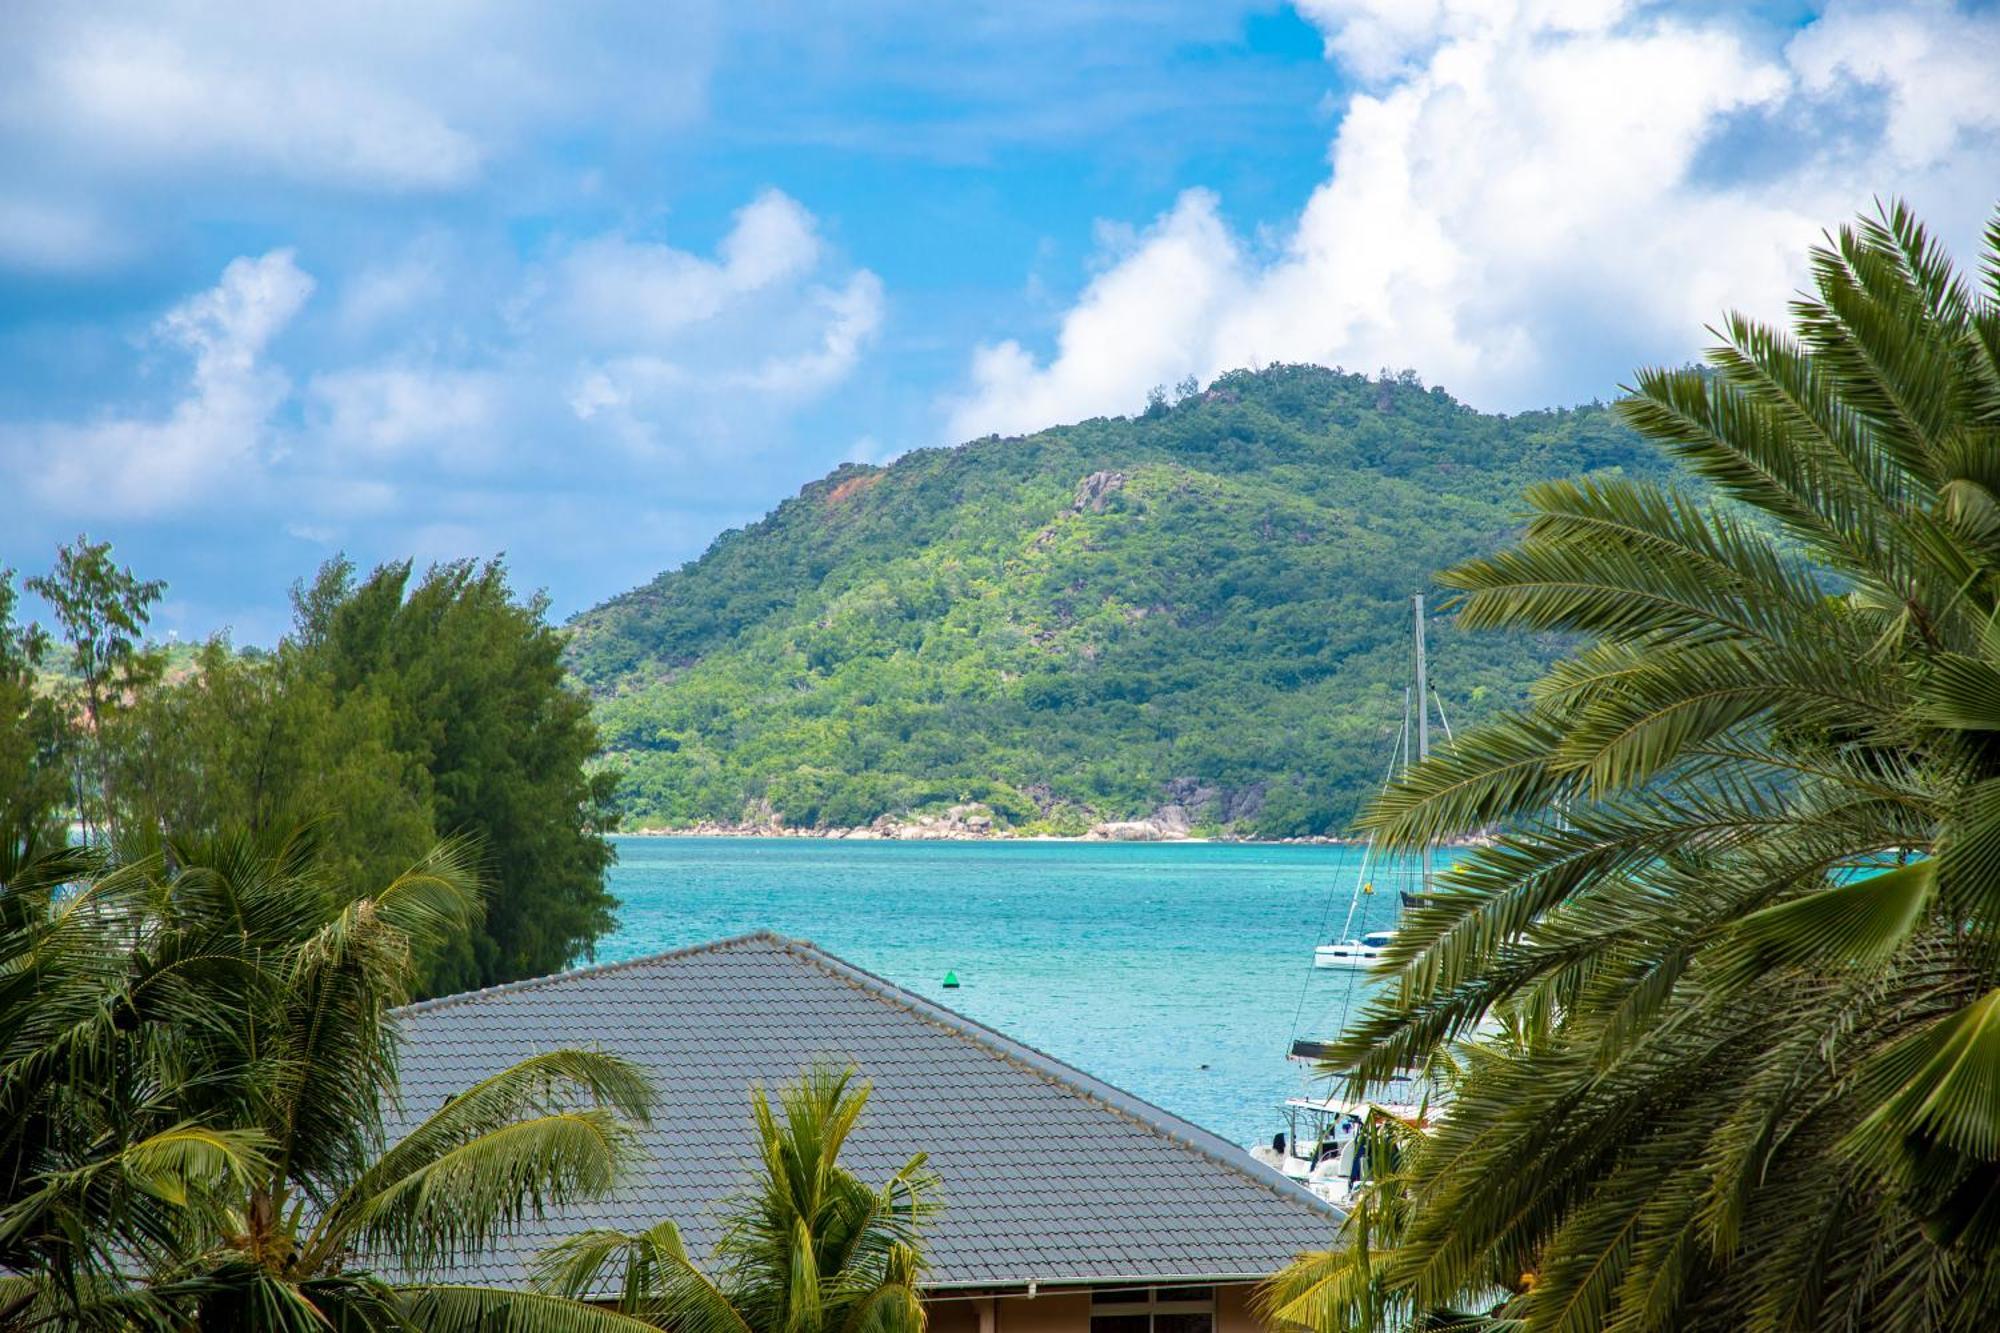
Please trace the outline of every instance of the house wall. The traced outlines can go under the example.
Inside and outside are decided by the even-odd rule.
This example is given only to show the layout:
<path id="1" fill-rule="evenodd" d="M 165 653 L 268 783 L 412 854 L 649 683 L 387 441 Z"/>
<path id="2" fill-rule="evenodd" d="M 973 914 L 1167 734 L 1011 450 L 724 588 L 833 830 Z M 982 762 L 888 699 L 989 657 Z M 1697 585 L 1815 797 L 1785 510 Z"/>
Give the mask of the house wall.
<path id="1" fill-rule="evenodd" d="M 1042 1292 L 1032 1298 L 1022 1295 L 987 1297 L 941 1297 L 927 1302 L 930 1333 L 1089 1333 L 1091 1302 L 1088 1292 Z M 1266 1327 L 1251 1311 L 1254 1287 L 1246 1284 L 1216 1287 L 1216 1333 L 1266 1333 Z"/>
<path id="2" fill-rule="evenodd" d="M 1216 1333 L 1265 1333 L 1267 1326 L 1251 1311 L 1255 1288 L 1249 1284 L 1216 1288 Z"/>
<path id="3" fill-rule="evenodd" d="M 1088 1333 L 1090 1318 L 1091 1300 L 1088 1292 L 1066 1293 L 1042 1293 L 1032 1299 L 1022 1296 L 1004 1298 L 998 1301 L 998 1327 L 981 1333 Z"/>

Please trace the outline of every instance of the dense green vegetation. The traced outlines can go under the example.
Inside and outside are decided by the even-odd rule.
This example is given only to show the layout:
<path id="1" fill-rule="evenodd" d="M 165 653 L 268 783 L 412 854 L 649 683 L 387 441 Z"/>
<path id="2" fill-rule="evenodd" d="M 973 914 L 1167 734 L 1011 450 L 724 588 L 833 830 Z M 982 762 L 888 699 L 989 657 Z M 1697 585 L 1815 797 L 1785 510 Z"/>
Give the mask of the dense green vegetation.
<path id="1" fill-rule="evenodd" d="M 1581 472 L 1660 471 L 1665 465 L 1602 407 L 1498 417 L 1478 413 L 1408 376 L 1373 379 L 1305 366 L 1236 373 L 1141 415 L 914 453 L 885 468 L 846 465 L 748 528 L 723 535 L 702 558 L 577 618 L 569 662 L 593 691 L 626 811 L 649 823 L 755 819 L 768 811 L 795 825 L 859 825 L 882 815 L 983 800 L 1002 825 L 1076 833 L 1098 818 L 1143 816 L 1176 799 L 1195 822 L 1274 837 L 1343 828 L 1383 769 L 1408 676 L 1408 599 L 1445 566 L 1495 547 L 1516 527 L 1524 482 Z M 1516 700 L 1559 645 L 1525 637 L 1468 639 L 1441 623 L 1434 635 L 1435 678 L 1454 722 L 1472 722 Z"/>
<path id="2" fill-rule="evenodd" d="M 0 1327 L 113 1330 L 383 1330 L 567 1326 L 542 1314 L 552 1302 L 528 1293 L 484 1292 L 391 1279 L 469 1258 L 524 1217 L 551 1203 L 600 1195 L 632 1159 L 631 1123 L 645 1118 L 653 1093 L 637 1070 L 613 1058 L 579 1050 L 542 1052 L 445 1100 L 392 1146 L 384 1141 L 383 1113 L 395 1091 L 396 1049 L 389 1008 L 410 998 L 414 960 L 469 929 L 477 914 L 476 880 L 462 846 L 443 844 L 392 880 L 360 894 L 335 882 L 307 833 L 172 840 L 158 856 L 115 862 L 101 850 L 19 837 L 0 842 L 0 1297 Z M 513 1317 L 475 1322 L 467 1308 Z"/>
<path id="3" fill-rule="evenodd" d="M 477 874 L 464 844 L 443 843 L 389 882 L 357 894 L 335 881 L 310 829 L 282 835 L 170 839 L 158 855 L 120 861 L 103 849 L 21 835 L 0 842 L 0 1328 L 172 1333 L 269 1329 L 273 1333 L 486 1333 L 498 1329 L 617 1333 L 666 1327 L 697 1333 L 922 1333 L 920 1228 L 934 1184 L 918 1156 L 876 1189 L 841 1167 L 837 1159 L 868 1098 L 849 1073 L 816 1068 L 780 1092 L 781 1115 L 760 1090 L 752 1095 L 765 1175 L 728 1226 L 713 1268 L 697 1267 L 670 1219 L 634 1235 L 593 1230 L 551 1250 L 533 1288 L 503 1290 L 438 1280 L 549 1207 L 602 1196 L 636 1166 L 637 1139 L 657 1091 L 626 1061 L 578 1048 L 538 1052 L 427 1108 L 391 1143 L 383 1119 L 398 1094 L 393 1007 L 410 999 L 416 961 L 478 920 Z M 621 1292 L 615 1309 L 582 1301 Z"/>
<path id="4" fill-rule="evenodd" d="M 62 810 L 69 791 L 67 760 L 62 743 L 70 731 L 53 693 L 41 687 L 41 668 L 48 651 L 43 634 L 18 624 L 15 613 L 17 594 L 10 576 L 0 571 L 0 844 L 15 839 L 58 840 Z"/>
<path id="5" fill-rule="evenodd" d="M 2000 1308 L 2000 650 L 2000 220 L 1989 230 L 1975 290 L 1904 211 L 1842 232 L 1812 258 L 1816 293 L 1798 300 L 1790 333 L 1731 318 L 1711 374 L 1648 372 L 1621 414 L 1691 471 L 1762 519 L 1763 529 L 1662 486 L 1629 480 L 1540 485 L 1522 542 L 1449 572 L 1466 629 L 1584 635 L 1595 645 L 1554 667 L 1524 705 L 1461 737 L 1382 796 L 1365 822 L 1403 846 L 1497 824 L 1508 832 L 1464 862 L 1433 905 L 1405 914 L 1391 955 L 1401 977 L 1334 1046 L 1330 1067 L 1361 1084 L 1446 1053 L 1464 1062 L 1455 1098 L 1348 1227 L 1347 1248 L 1303 1264 L 1274 1289 L 1280 1314 L 1328 1333 L 1511 1293 L 1490 1326 L 1534 1330 L 1986 1329 Z M 1490 1014 L 1505 1035 L 1452 1048 Z"/>
<path id="6" fill-rule="evenodd" d="M 261 837 L 312 824 L 324 871 L 353 891 L 390 881 L 440 839 L 466 840 L 479 860 L 485 909 L 471 930 L 447 934 L 419 962 L 419 993 L 442 993 L 560 970 L 610 927 L 613 901 L 605 888 L 612 776 L 585 771 L 598 746 L 585 699 L 564 680 L 559 639 L 538 599 L 517 600 L 499 563 L 439 565 L 414 581 L 408 563 L 386 565 L 364 578 L 338 559 L 296 590 L 295 629 L 273 652 L 238 652 L 222 639 L 176 654 L 142 644 L 150 607 L 163 590 L 113 563 L 108 545 L 80 540 L 60 551 L 56 569 L 30 583 L 56 609 L 61 640 L 14 626 L 12 581 L 0 576 L 0 781 L 8 828 L 21 832 L 78 822 L 88 841 L 143 859 L 169 834 L 186 837 L 242 830 Z"/>

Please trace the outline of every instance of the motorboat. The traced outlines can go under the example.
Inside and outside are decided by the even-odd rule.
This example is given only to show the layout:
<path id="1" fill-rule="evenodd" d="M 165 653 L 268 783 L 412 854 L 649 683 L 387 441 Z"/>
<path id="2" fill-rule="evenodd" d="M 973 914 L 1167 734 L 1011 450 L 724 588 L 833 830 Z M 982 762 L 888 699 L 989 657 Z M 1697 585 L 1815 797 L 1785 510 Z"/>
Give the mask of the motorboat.
<path id="1" fill-rule="evenodd" d="M 1379 1117 L 1392 1117 L 1414 1127 L 1424 1124 L 1432 1091 L 1427 1080 L 1399 1076 L 1378 1090 L 1381 1096 L 1366 1101 L 1339 1097 L 1295 1097 L 1286 1100 L 1279 1109 L 1285 1127 L 1268 1143 L 1250 1148 L 1253 1159 L 1308 1188 L 1320 1198 L 1338 1207 L 1346 1207 L 1354 1194 L 1372 1179 L 1368 1150 L 1369 1137 L 1362 1131 Z"/>

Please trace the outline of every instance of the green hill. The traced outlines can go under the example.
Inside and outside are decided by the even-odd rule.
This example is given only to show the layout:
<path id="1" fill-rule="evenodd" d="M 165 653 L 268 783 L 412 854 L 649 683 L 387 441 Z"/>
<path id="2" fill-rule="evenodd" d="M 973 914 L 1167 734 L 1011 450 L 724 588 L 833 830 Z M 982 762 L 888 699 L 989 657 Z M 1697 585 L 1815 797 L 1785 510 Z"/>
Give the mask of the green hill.
<path id="1" fill-rule="evenodd" d="M 571 666 L 591 690 L 629 814 L 642 825 L 779 816 L 792 825 L 860 825 L 879 817 L 983 801 L 1001 827 L 1065 832 L 1179 803 L 1196 826 L 1275 837 L 1338 829 L 1380 777 L 1401 715 L 1408 656 L 1408 599 L 1438 568 L 1494 547 L 1512 531 L 1526 482 L 1599 470 L 1660 471 L 1664 464 L 1599 406 L 1504 417 L 1481 414 L 1418 382 L 1285 367 L 1226 375 L 1207 390 L 1143 414 L 911 453 L 888 467 L 845 465 L 752 526 L 722 535 L 702 557 L 575 619 Z M 1455 724 L 1517 697 L 1558 645 L 1460 636 L 1444 622 L 1433 627 L 1434 681 Z"/>

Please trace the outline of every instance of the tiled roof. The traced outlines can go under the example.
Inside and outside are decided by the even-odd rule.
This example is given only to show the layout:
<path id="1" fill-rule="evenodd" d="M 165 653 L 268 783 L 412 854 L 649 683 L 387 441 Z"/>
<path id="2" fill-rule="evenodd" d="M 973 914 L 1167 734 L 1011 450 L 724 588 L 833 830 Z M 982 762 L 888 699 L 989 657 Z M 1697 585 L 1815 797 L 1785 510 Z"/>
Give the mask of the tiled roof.
<path id="1" fill-rule="evenodd" d="M 927 1229 L 930 1287 L 1254 1277 L 1272 1273 L 1301 1251 L 1329 1246 L 1339 1214 L 1214 1134 L 806 944 L 762 934 L 432 1001 L 401 1010 L 403 1115 L 422 1116 L 467 1085 L 531 1054 L 563 1046 L 594 1047 L 639 1062 L 654 1078 L 660 1098 L 643 1141 L 650 1160 L 613 1198 L 552 1215 L 453 1275 L 460 1280 L 513 1284 L 543 1245 L 588 1226 L 643 1227 L 668 1217 L 680 1224 L 692 1252 L 705 1255 L 716 1239 L 718 1204 L 749 1184 L 753 1149 L 748 1090 L 754 1083 L 773 1089 L 816 1060 L 854 1064 L 875 1090 L 841 1161 L 873 1184 L 921 1150 L 940 1178 L 940 1210 Z"/>

